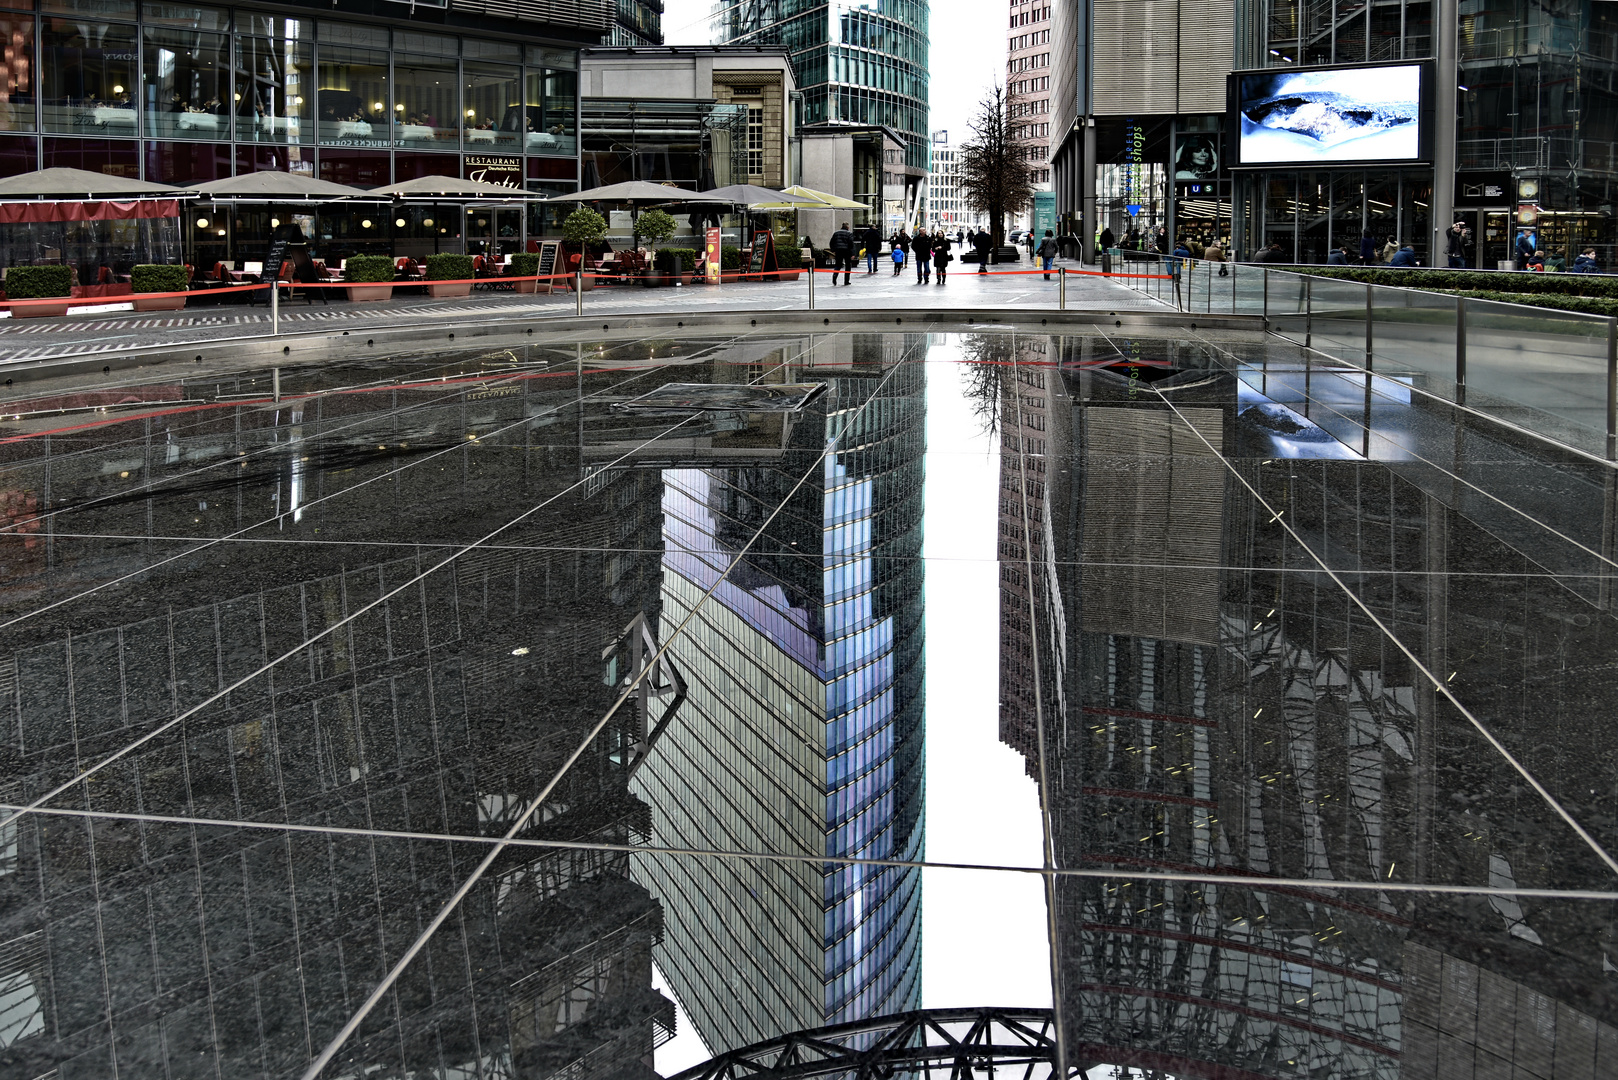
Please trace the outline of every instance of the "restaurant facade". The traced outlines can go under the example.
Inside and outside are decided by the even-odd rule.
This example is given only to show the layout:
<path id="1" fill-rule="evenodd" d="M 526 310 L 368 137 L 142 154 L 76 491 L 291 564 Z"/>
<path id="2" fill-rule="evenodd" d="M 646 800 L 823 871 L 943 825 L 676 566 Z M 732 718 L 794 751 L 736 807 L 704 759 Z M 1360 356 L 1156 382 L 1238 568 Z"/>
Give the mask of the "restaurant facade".
<path id="1" fill-rule="evenodd" d="M 610 0 L 518 0 L 493 7 L 484 0 L 339 0 L 329 5 L 211 6 L 117 0 L 0 0 L 0 177 L 58 165 L 182 186 L 262 170 L 286 171 L 365 188 L 426 176 L 456 176 L 558 195 L 577 188 L 579 173 L 578 51 L 609 32 L 616 9 Z M 543 207 L 406 206 L 293 216 L 311 240 L 345 253 L 428 245 L 454 250 L 519 250 L 526 236 L 554 226 Z M 182 225 L 189 257 L 206 264 L 212 249 L 229 250 L 235 229 L 267 235 L 269 223 L 253 216 L 288 216 L 272 207 L 198 205 L 188 210 Z"/>

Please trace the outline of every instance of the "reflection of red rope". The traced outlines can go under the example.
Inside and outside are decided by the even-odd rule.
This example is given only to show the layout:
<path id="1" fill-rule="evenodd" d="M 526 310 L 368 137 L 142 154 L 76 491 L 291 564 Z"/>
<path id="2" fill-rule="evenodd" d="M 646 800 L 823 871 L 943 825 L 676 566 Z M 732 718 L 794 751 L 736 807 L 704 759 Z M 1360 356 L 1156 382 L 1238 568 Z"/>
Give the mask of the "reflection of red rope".
<path id="1" fill-rule="evenodd" d="M 1148 274 L 1110 273 L 1093 270 L 1080 270 L 1067 268 L 1064 272 L 1070 276 L 1096 276 L 1119 279 L 1127 278 L 1136 279 L 1171 280 L 1175 277 L 1171 274 Z M 1054 267 L 1050 272 L 1040 269 L 1005 271 L 985 271 L 981 273 L 974 271 L 957 271 L 957 276 L 1008 276 L 1042 274 L 1054 276 L 1059 272 Z M 846 274 L 850 271 L 819 268 L 815 268 L 814 273 Z M 855 272 L 853 276 L 862 276 L 862 272 Z"/>

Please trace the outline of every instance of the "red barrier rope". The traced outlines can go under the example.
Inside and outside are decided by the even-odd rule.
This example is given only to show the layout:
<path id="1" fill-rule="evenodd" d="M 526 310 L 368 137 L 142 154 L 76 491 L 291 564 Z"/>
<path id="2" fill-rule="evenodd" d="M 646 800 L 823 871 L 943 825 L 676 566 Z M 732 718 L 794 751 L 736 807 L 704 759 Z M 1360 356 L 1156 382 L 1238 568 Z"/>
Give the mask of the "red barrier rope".
<path id="1" fill-rule="evenodd" d="M 1053 267 L 1049 272 L 1042 269 L 1020 270 L 991 270 L 980 273 L 975 270 L 956 270 L 957 275 L 980 276 L 1009 276 L 1043 274 L 1054 277 L 1061 268 L 1069 275 L 1101 276 L 1111 278 L 1119 278 L 1171 280 L 1175 277 L 1171 274 L 1152 274 L 1106 273 L 1100 271 Z M 850 273 L 854 276 L 873 276 L 866 272 L 857 270 L 851 271 L 817 268 L 812 272 L 826 274 L 841 274 Z M 974 266 L 977 264 L 962 264 L 962 266 Z"/>
<path id="2" fill-rule="evenodd" d="M 51 297 L 0 301 L 0 306 L 9 308 L 47 305 L 75 307 L 102 306 L 132 302 L 136 298 L 143 299 L 186 297 L 204 295 L 218 295 L 229 292 L 242 292 L 269 288 L 269 282 L 222 288 L 179 292 L 159 292 L 124 293 L 107 296 L 89 297 Z"/>

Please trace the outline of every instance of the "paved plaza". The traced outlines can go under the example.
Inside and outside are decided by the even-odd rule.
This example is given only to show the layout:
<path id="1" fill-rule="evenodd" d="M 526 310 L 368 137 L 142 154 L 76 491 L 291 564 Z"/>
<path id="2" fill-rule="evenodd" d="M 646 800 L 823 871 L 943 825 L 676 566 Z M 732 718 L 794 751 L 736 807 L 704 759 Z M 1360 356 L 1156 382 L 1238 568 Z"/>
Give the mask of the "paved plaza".
<path id="1" fill-rule="evenodd" d="M 267 334 L 271 326 L 267 305 L 207 300 L 205 295 L 181 312 L 143 314 L 102 308 L 60 318 L 0 319 L 0 364 L 88 354 L 110 354 L 154 344 L 210 341 Z M 850 285 L 831 286 L 832 274 L 818 274 L 815 285 L 816 309 L 849 310 L 879 308 L 994 309 L 1057 308 L 1059 285 L 1035 273 L 951 273 L 945 285 L 918 285 L 911 271 L 896 277 L 889 266 L 872 275 L 856 271 Z M 282 302 L 279 315 L 281 333 L 319 331 L 356 324 L 368 330 L 523 317 L 529 315 L 565 317 L 575 314 L 575 294 L 519 295 L 507 291 L 479 292 L 466 299 L 435 299 L 412 295 L 381 303 L 350 303 L 339 289 L 328 300 Z M 627 315 L 680 311 L 801 310 L 808 306 L 809 288 L 807 274 L 795 282 L 757 282 L 672 288 L 599 287 L 584 294 L 587 313 Z M 1069 310 L 1164 310 L 1164 305 L 1123 285 L 1092 274 L 1068 274 L 1067 299 Z M 1064 262 L 1070 270 L 1084 269 L 1078 262 Z M 1027 270 L 1026 261 L 1005 269 Z"/>

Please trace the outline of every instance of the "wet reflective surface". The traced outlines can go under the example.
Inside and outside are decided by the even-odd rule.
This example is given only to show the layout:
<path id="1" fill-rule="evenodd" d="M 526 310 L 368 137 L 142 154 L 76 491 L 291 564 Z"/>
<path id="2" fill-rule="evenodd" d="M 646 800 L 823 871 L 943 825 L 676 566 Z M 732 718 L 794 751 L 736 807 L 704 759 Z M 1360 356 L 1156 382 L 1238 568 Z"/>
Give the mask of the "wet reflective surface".
<path id="1" fill-rule="evenodd" d="M 832 329 L 824 334 L 561 339 L 497 350 L 306 367 L 81 380 L 12 390 L 0 410 L 0 876 L 0 1077 L 630 1077 L 693 1063 L 669 1054 L 676 1031 L 720 1053 L 806 1029 L 943 1006 L 1057 1006 L 1052 1035 L 1068 1068 L 1101 1077 L 1121 1065 L 1182 1077 L 1593 1077 L 1618 1072 L 1618 802 L 1612 715 L 1614 490 L 1611 468 L 1456 417 L 1400 380 L 1325 367 L 1258 337 L 880 333 Z M 1017 800 L 1046 809 L 972 847 L 930 830 L 978 801 L 986 821 Z M 1051 969 L 1013 1000 L 980 1000 L 995 971 Z M 798 411 L 755 407 L 773 385 L 824 384 Z M 996 677 L 999 711 L 966 694 L 966 656 Z M 998 742 L 1022 755 L 1007 786 L 986 780 Z M 715 387 L 678 389 L 676 408 L 620 406 L 675 383 Z M 923 913 L 978 905 L 969 932 Z M 1033 881 L 1050 906 L 1031 914 L 1008 899 Z M 936 850 L 984 870 L 922 870 Z M 981 596 L 942 564 L 980 564 Z M 935 931 L 962 939 L 923 971 Z M 945 556 L 946 540 L 971 532 L 986 542 Z"/>

